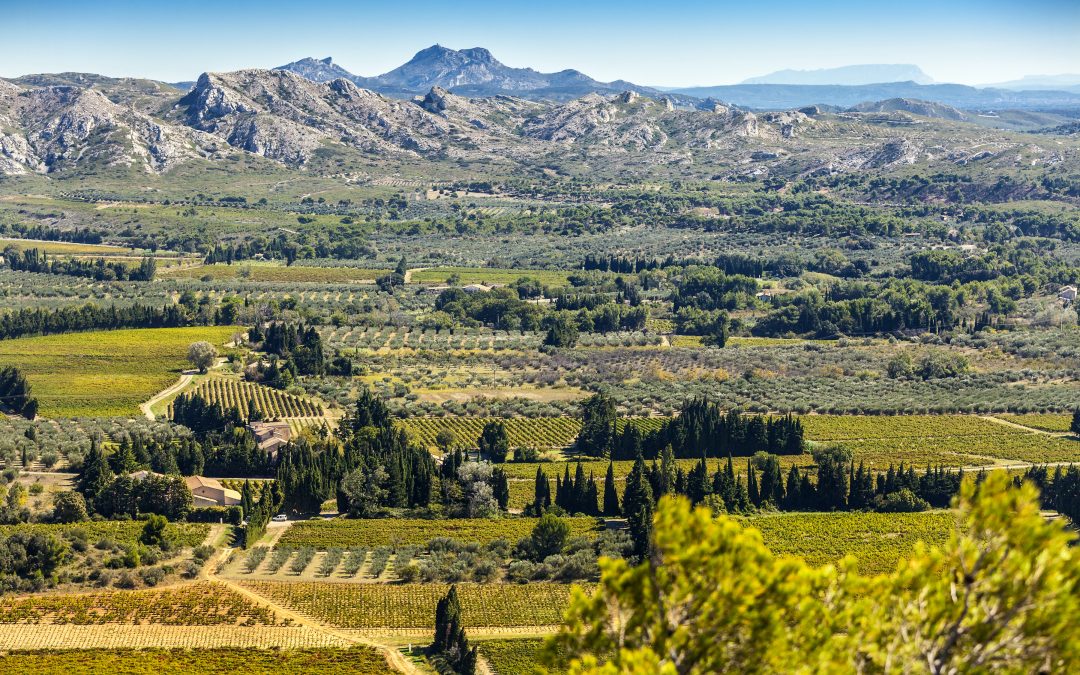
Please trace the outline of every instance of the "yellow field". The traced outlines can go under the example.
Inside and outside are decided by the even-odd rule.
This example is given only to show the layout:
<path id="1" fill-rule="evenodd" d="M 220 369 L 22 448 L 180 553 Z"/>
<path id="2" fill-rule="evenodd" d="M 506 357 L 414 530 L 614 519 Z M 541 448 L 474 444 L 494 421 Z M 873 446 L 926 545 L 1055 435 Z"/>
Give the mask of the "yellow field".
<path id="1" fill-rule="evenodd" d="M 49 254 L 66 255 L 132 255 L 133 249 L 114 246 L 51 241 L 24 239 L 14 239 L 0 238 L 0 251 L 10 246 L 20 250 L 37 249 Z"/>
<path id="2" fill-rule="evenodd" d="M 75 333 L 0 341 L 0 364 L 17 366 L 28 378 L 34 395 L 41 404 L 39 414 L 46 417 L 109 416 L 133 416 L 139 414 L 138 405 L 176 381 L 181 371 L 187 367 L 186 357 L 188 346 L 193 342 L 205 340 L 221 347 L 237 331 L 237 327 L 193 327 L 189 328 L 137 329 Z"/>
<path id="3" fill-rule="evenodd" d="M 448 267 L 437 267 L 412 271 L 411 278 L 412 283 L 431 284 L 445 284 L 453 274 L 459 277 L 458 283 L 465 284 L 505 285 L 514 282 L 517 278 L 528 277 L 538 280 L 542 285 L 553 286 L 566 286 L 570 283 L 566 280 L 569 272 L 553 270 L 539 270 L 517 269 Z"/>

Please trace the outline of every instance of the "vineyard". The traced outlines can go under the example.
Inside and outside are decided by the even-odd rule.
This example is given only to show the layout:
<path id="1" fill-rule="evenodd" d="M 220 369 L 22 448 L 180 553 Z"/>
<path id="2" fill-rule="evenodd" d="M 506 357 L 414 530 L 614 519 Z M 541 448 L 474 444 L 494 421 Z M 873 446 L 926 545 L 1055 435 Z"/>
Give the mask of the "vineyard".
<path id="1" fill-rule="evenodd" d="M 438 600 L 446 594 L 449 586 L 444 584 L 327 584 L 301 582 L 245 581 L 238 583 L 257 593 L 304 615 L 344 628 L 379 630 L 430 628 L 434 626 L 434 609 Z M 560 623 L 569 599 L 571 585 L 543 582 L 522 585 L 494 583 L 488 584 L 466 583 L 457 584 L 464 626 L 471 627 L 549 626 Z"/>
<path id="2" fill-rule="evenodd" d="M 246 626 L 216 625 L 210 628 L 204 626 L 100 624 L 96 625 L 12 624 L 0 624 L 0 645 L 9 650 L 60 650 L 121 649 L 126 650 L 164 648 L 192 650 L 231 648 L 268 650 L 273 649 L 287 650 L 324 647 L 347 647 L 351 642 L 305 626 Z M 12 657 L 10 656 L 0 658 L 0 665 Z M 124 670 L 104 672 L 132 672 Z"/>
<path id="3" fill-rule="evenodd" d="M 1035 429 L 1056 433 L 1065 433 L 1070 431 L 1072 416 L 1067 414 L 1000 414 L 995 417 L 1017 424 Z"/>
<path id="4" fill-rule="evenodd" d="M 313 401 L 262 385 L 231 378 L 219 377 L 210 377 L 188 392 L 198 394 L 209 401 L 220 404 L 226 409 L 233 407 L 239 409 L 242 420 L 250 417 L 252 405 L 266 419 L 299 418 L 321 417 L 323 413 L 322 407 Z M 168 417 L 172 416 L 171 404 Z"/>
<path id="5" fill-rule="evenodd" d="M 860 572 L 868 575 L 892 571 L 899 560 L 910 554 L 916 541 L 922 541 L 928 545 L 943 545 L 956 527 L 955 515 L 946 511 L 931 511 L 920 513 L 877 513 L 871 512 L 793 513 L 747 517 L 746 524 L 761 531 L 764 542 L 775 554 L 798 556 L 815 566 L 836 562 L 848 554 L 857 558 Z"/>
<path id="6" fill-rule="evenodd" d="M 12 525 L 0 525 L 0 537 L 5 537 L 17 532 L 51 534 L 59 536 L 77 530 L 86 534 L 86 539 L 93 543 L 106 539 L 126 544 L 137 543 L 145 524 L 139 521 L 113 521 L 90 521 L 74 524 L 47 524 L 39 523 Z M 170 523 L 166 530 L 166 536 L 185 548 L 197 546 L 205 540 L 209 532 L 210 526 L 206 524 L 192 523 Z"/>
<path id="7" fill-rule="evenodd" d="M 852 450 L 857 461 L 864 461 L 868 466 L 881 469 L 901 461 L 915 465 L 939 464 L 950 466 L 976 466 L 1015 462 L 1065 462 L 1080 461 L 1080 444 L 1071 439 L 1051 436 L 1008 426 L 973 415 L 853 416 L 811 415 L 801 417 L 808 438 L 825 443 L 839 443 Z"/>
<path id="8" fill-rule="evenodd" d="M 569 273 L 564 271 L 484 268 L 450 267 L 439 267 L 413 270 L 411 274 L 411 282 L 422 284 L 447 284 L 452 277 L 457 277 L 457 283 L 462 284 L 507 285 L 522 277 L 535 279 L 545 286 L 562 287 L 569 285 L 567 278 Z"/>
<path id="9" fill-rule="evenodd" d="M 26 375 L 41 405 L 40 414 L 47 417 L 139 416 L 139 404 L 176 381 L 179 371 L 187 366 L 186 357 L 188 347 L 192 342 L 206 340 L 220 346 L 237 330 L 233 327 L 198 327 L 192 328 L 142 329 L 88 332 L 15 339 L 0 342 L 0 362 L 16 366 Z"/>
<path id="10" fill-rule="evenodd" d="M 540 659 L 540 654 L 544 646 L 544 640 L 523 638 L 524 639 L 486 640 L 477 642 L 478 650 L 497 675 L 513 675 L 533 672 Z M 562 668 L 548 668 L 547 672 L 551 675 L 559 675 L 565 672 Z"/>
<path id="11" fill-rule="evenodd" d="M 316 671 L 323 675 L 374 675 L 387 672 L 387 665 L 384 657 L 374 649 L 355 647 L 350 649 L 330 648 L 315 649 L 307 648 L 286 650 L 209 648 L 193 653 L 185 649 L 102 649 L 46 650 L 10 653 L 0 659 L 8 673 L 34 673 L 38 675 L 95 675 L 101 673 L 123 673 L 127 675 L 220 675 L 224 673 L 273 673 L 277 675 L 305 675 Z"/>
<path id="12" fill-rule="evenodd" d="M 493 421 L 500 421 L 505 425 L 510 447 L 525 447 L 539 449 L 563 448 L 572 445 L 581 429 L 580 419 L 569 417 L 519 418 L 447 417 L 417 417 L 397 421 L 414 441 L 429 448 L 436 448 L 436 436 L 444 430 L 453 436 L 457 445 L 474 448 L 486 424 Z M 630 423 L 646 434 L 660 428 L 666 418 L 632 418 L 628 420 L 617 420 L 616 431 L 621 431 L 623 424 Z"/>
<path id="13" fill-rule="evenodd" d="M 222 264 L 205 265 L 167 270 L 162 276 L 177 278 L 202 279 L 208 277 L 213 280 L 244 281 L 268 283 L 316 283 L 331 284 L 365 282 L 372 282 L 379 276 L 386 274 L 389 270 L 377 270 L 346 267 L 320 267 L 295 265 L 291 266 L 264 264 L 237 263 L 232 265 Z"/>
<path id="14" fill-rule="evenodd" d="M 573 443 L 581 428 L 580 421 L 574 418 L 563 417 L 559 418 L 514 418 L 499 420 L 505 425 L 510 447 L 528 447 L 540 449 L 561 448 Z M 486 424 L 496 420 L 491 418 L 443 417 L 439 418 L 410 418 L 398 422 L 417 443 L 433 449 L 436 445 L 436 437 L 440 432 L 447 431 L 455 438 L 455 444 L 474 448 Z"/>
<path id="15" fill-rule="evenodd" d="M 22 597 L 0 596 L 0 625 L 13 623 L 94 625 L 101 624 L 148 624 L 172 626 L 272 626 L 278 623 L 273 611 L 256 604 L 221 584 L 201 582 L 163 590 L 98 592 L 73 595 L 46 595 Z"/>
<path id="16" fill-rule="evenodd" d="M 424 545 L 436 536 L 483 544 L 500 539 L 515 543 L 532 531 L 538 519 L 509 517 L 498 519 L 450 519 L 436 520 L 414 519 L 318 520 L 297 522 L 287 529 L 278 542 L 280 548 L 296 548 L 309 547 L 319 550 L 334 548 L 395 546 Z M 597 519 L 585 517 L 567 518 L 571 528 L 571 536 L 584 536 L 595 532 L 598 527 Z"/>

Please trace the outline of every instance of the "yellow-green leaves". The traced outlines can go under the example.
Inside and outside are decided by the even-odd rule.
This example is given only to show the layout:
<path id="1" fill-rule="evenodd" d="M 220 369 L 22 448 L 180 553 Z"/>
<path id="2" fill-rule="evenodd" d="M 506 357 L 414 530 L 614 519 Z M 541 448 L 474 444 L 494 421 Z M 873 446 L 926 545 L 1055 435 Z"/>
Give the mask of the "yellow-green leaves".
<path id="1" fill-rule="evenodd" d="M 1080 667 L 1080 577 L 1077 555 L 1062 524 L 1041 517 L 1034 487 L 1014 488 L 1005 473 L 994 473 L 980 485 L 967 481 L 956 504 L 960 527 L 943 547 L 920 547 L 890 575 L 859 576 L 854 559 L 815 569 L 798 559 L 774 557 L 764 545 L 758 532 L 726 517 L 713 518 L 705 509 L 692 510 L 684 499 L 663 499 L 654 518 L 654 553 L 651 560 L 634 568 L 622 560 L 604 562 L 601 582 L 593 594 L 576 593 L 549 654 L 561 650 L 577 658 L 570 666 L 574 673 L 975 672 L 1066 672 Z"/>

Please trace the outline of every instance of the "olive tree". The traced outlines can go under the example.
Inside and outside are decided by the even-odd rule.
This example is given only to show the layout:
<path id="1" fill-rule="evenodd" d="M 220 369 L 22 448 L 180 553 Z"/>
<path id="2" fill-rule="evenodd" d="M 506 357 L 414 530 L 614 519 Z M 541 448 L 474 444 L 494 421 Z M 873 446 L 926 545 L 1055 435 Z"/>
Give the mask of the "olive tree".
<path id="1" fill-rule="evenodd" d="M 198 341 L 190 345 L 188 351 L 187 358 L 190 363 L 198 369 L 200 373 L 205 373 L 215 364 L 218 354 L 216 349 L 211 343 L 204 341 Z"/>

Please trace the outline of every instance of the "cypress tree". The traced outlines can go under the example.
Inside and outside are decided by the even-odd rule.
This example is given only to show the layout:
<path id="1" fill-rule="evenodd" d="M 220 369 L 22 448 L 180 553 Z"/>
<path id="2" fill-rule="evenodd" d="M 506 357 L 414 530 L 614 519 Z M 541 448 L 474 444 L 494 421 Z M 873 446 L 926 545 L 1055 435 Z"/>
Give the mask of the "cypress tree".
<path id="1" fill-rule="evenodd" d="M 493 470 L 492 476 L 493 490 L 494 496 L 498 504 L 499 509 L 505 511 L 507 510 L 510 495 L 507 476 L 502 469 L 497 468 Z"/>
<path id="2" fill-rule="evenodd" d="M 756 475 L 756 471 L 752 463 L 748 460 L 747 469 L 747 494 L 750 501 L 755 507 L 761 507 L 761 498 Z"/>
<path id="3" fill-rule="evenodd" d="M 538 466 L 535 479 L 533 509 L 535 515 L 540 516 L 550 508 L 551 502 L 550 486 L 546 475 L 542 469 Z"/>
<path id="4" fill-rule="evenodd" d="M 605 485 L 603 511 L 603 516 L 613 517 L 617 516 L 621 513 L 617 491 L 615 486 L 615 482 L 613 468 L 613 463 L 610 461 L 605 478 Z"/>
<path id="5" fill-rule="evenodd" d="M 647 556 L 650 548 L 650 540 L 652 523 L 653 497 L 651 486 L 645 475 L 646 471 L 643 459 L 639 454 L 628 477 L 623 499 L 623 510 L 627 517 L 630 534 L 634 544 L 634 554 L 642 559 Z"/>

